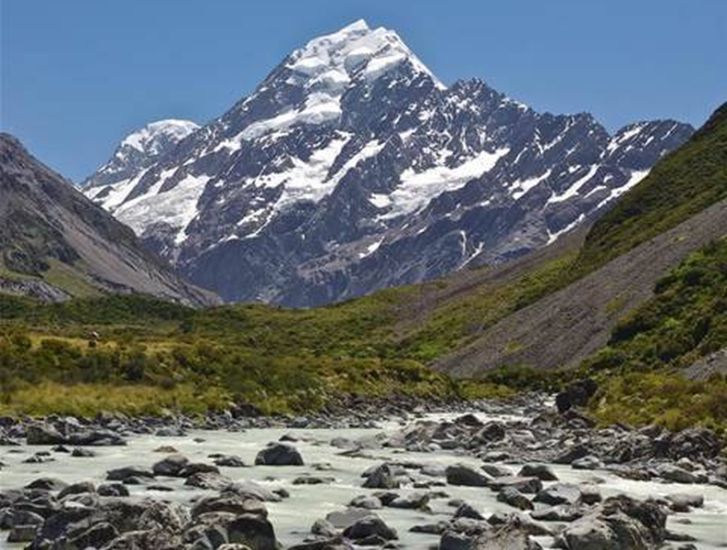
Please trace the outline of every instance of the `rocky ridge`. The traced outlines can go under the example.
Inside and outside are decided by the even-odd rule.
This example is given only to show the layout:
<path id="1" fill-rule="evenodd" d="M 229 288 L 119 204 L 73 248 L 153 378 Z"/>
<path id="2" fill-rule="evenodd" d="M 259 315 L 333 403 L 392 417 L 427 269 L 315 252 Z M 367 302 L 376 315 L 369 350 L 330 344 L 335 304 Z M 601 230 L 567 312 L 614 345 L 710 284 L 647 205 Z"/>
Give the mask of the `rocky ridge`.
<path id="1" fill-rule="evenodd" d="M 589 114 L 564 115 L 542 114 L 474 79 L 444 86 L 393 31 L 357 22 L 331 34 L 319 37 L 287 56 L 256 89 L 221 116 L 195 131 L 133 173 L 108 171 L 114 160 L 88 179 L 84 191 L 133 228 L 149 247 L 171 261 L 195 283 L 218 292 L 225 300 L 273 302 L 291 306 L 313 306 L 361 295 L 380 288 L 426 280 L 467 267 L 500 262 L 545 245 L 578 226 L 589 222 L 648 173 L 655 162 L 688 139 L 694 129 L 672 120 L 633 123 L 611 134 Z"/>

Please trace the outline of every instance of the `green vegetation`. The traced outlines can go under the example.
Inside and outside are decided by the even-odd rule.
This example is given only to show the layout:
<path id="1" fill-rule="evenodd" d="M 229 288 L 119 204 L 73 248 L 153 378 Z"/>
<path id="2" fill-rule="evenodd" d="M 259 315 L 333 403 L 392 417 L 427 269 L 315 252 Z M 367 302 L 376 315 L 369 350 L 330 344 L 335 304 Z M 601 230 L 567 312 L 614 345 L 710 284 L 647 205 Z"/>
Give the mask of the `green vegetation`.
<path id="1" fill-rule="evenodd" d="M 727 197 L 727 103 L 714 113 L 706 124 L 683 146 L 666 157 L 655 166 L 644 180 L 623 196 L 613 208 L 595 223 L 586 240 L 578 261 L 579 271 L 588 272 L 659 234 L 670 229 L 706 208 Z"/>
<path id="2" fill-rule="evenodd" d="M 106 408 L 129 411 L 160 412 L 169 406 L 193 413 L 209 407 L 225 408 L 232 401 L 248 402 L 268 413 L 291 412 L 318 409 L 340 393 L 379 396 L 397 393 L 423 397 L 453 397 L 462 391 L 450 379 L 407 357 L 396 345 L 392 325 L 407 289 L 317 310 L 288 310 L 259 305 L 229 306 L 199 311 L 142 296 L 111 296 L 94 299 L 77 299 L 61 304 L 44 305 L 25 298 L 0 295 L 0 413 L 39 413 L 58 412 L 89 414 Z M 504 389 L 484 384 L 477 391 L 482 395 L 500 395 Z M 471 383 L 466 390 L 471 394 L 477 384 Z"/>
<path id="3" fill-rule="evenodd" d="M 448 289 L 445 281 L 382 291 L 368 297 L 314 310 L 292 310 L 256 304 L 228 306 L 197 310 L 138 295 L 79 298 L 60 304 L 41 304 L 26 298 L 0 295 L 0 413 L 36 413 L 60 411 L 61 401 L 50 397 L 63 394 L 63 411 L 82 413 L 124 405 L 124 410 L 159 411 L 170 406 L 197 413 L 201 404 L 225 407 L 232 401 L 249 402 L 267 413 L 304 411 L 319 408 L 341 393 L 381 396 L 397 393 L 431 398 L 503 396 L 512 394 L 499 377 L 497 381 L 469 381 L 458 383 L 428 368 L 425 363 L 472 339 L 478 332 L 535 298 L 574 260 L 572 254 L 547 262 L 505 284 L 485 282 L 418 312 L 417 305 Z M 105 386 L 115 389 L 106 401 L 92 389 Z M 159 388 L 164 398 L 156 399 L 150 388 Z"/>
<path id="4" fill-rule="evenodd" d="M 657 422 L 675 429 L 697 424 L 717 429 L 727 436 L 727 378 L 724 373 L 715 373 L 708 382 L 686 380 L 678 371 L 701 358 L 727 346 L 727 237 L 694 253 L 679 266 L 657 283 L 654 297 L 620 321 L 613 331 L 609 344 L 583 363 L 582 370 L 602 380 L 602 386 L 592 403 L 592 410 L 603 422 L 624 421 L 638 424 Z"/>

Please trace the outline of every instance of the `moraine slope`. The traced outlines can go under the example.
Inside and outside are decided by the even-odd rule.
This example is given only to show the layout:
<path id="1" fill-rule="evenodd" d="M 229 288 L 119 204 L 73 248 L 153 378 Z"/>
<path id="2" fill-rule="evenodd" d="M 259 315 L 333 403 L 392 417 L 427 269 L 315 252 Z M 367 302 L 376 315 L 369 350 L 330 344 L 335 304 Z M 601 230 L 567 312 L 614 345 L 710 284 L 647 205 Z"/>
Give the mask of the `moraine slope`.
<path id="1" fill-rule="evenodd" d="M 211 294 L 186 283 L 159 259 L 144 249 L 132 231 L 78 192 L 71 183 L 42 164 L 28 153 L 17 139 L 7 134 L 0 134 L 0 292 L 28 294 L 50 301 L 61 301 L 73 296 L 94 296 L 104 293 L 142 293 L 188 305 L 204 305 L 216 303 L 217 299 Z"/>

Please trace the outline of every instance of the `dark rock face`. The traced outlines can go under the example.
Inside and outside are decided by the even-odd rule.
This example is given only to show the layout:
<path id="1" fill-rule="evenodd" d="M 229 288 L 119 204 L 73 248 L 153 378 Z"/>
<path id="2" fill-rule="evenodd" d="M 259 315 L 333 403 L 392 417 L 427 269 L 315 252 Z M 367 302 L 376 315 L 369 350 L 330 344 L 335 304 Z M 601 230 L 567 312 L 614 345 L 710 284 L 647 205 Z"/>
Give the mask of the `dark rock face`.
<path id="1" fill-rule="evenodd" d="M 636 183 L 660 157 L 682 144 L 692 133 L 692 127 L 673 121 L 640 122 L 626 126 L 611 136 L 590 114 L 560 115 L 539 113 L 493 89 L 480 80 L 459 81 L 445 88 L 393 32 L 357 22 L 334 34 L 315 39 L 286 58 L 248 98 L 152 159 L 116 166 L 117 156 L 87 182 L 86 193 L 134 228 L 150 248 L 173 261 L 184 274 L 230 301 L 259 300 L 294 306 L 311 306 L 358 296 L 380 288 L 426 280 L 462 268 L 503 261 L 545 245 L 576 226 L 591 221 L 619 195 Z"/>
<path id="2" fill-rule="evenodd" d="M 590 398 L 594 395 L 598 388 L 597 383 L 591 379 L 584 379 L 570 384 L 567 388 L 556 395 L 556 404 L 558 411 L 562 413 L 574 407 L 582 407 L 587 405 Z"/>
<path id="3" fill-rule="evenodd" d="M 0 135 L 0 256 L 3 264 L 9 271 L 42 278 L 55 261 L 68 268 L 68 276 L 85 285 L 107 292 L 138 292 L 194 305 L 217 303 L 217 298 L 186 283 L 157 257 L 144 248 L 131 230 L 75 189 L 72 184 L 30 155 L 16 138 L 4 133 Z M 45 282 L 18 285 L 0 278 L 0 288 L 50 301 L 61 301 L 70 297 L 68 293 Z"/>

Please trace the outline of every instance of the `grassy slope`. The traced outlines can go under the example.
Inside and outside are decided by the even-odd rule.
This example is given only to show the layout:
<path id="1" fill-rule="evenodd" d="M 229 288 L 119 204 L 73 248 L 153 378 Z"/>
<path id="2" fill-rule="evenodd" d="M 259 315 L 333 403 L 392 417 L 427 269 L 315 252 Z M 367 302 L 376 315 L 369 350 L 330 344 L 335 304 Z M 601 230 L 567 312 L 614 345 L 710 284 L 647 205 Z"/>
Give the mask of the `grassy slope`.
<path id="1" fill-rule="evenodd" d="M 229 399 L 246 400 L 269 412 L 297 411 L 321 406 L 339 392 L 378 395 L 401 393 L 430 397 L 502 395 L 508 390 L 488 383 L 456 383 L 426 367 L 425 361 L 460 345 L 481 328 L 512 311 L 547 284 L 575 256 L 567 249 L 534 269 L 513 270 L 506 285 L 495 282 L 487 268 L 462 275 L 468 291 L 460 293 L 461 280 L 441 281 L 418 286 L 387 290 L 365 298 L 314 310 L 290 310 L 261 305 L 239 305 L 195 310 L 140 296 L 110 296 L 98 299 L 78 299 L 62 304 L 42 305 L 25 298 L 0 296 L 0 372 L 3 377 L 5 412 L 40 413 L 54 411 L 90 413 L 105 407 L 134 411 L 154 409 L 147 387 L 161 388 L 160 408 L 171 403 L 188 410 L 198 410 L 198 402 L 225 405 Z M 437 303 L 415 323 L 408 322 L 415 303 L 426 304 Z M 99 385 L 112 385 L 117 393 L 108 396 L 106 404 L 99 400 Z M 89 348 L 89 333 L 98 331 L 102 337 Z M 76 385 L 77 391 L 71 395 L 68 390 L 67 385 Z"/>
<path id="2" fill-rule="evenodd" d="M 727 197 L 727 103 L 720 107 L 686 144 L 666 157 L 655 166 L 647 177 L 618 201 L 614 208 L 597 221 L 589 232 L 578 260 L 579 273 L 589 272 L 655 236 L 675 226 L 711 205 Z"/>
<path id="3" fill-rule="evenodd" d="M 592 411 L 605 422 L 621 421 L 636 424 L 655 422 L 677 429 L 698 423 L 722 430 L 727 436 L 727 377 L 716 373 L 709 381 L 689 382 L 679 375 L 679 369 L 689 366 L 700 358 L 727 346 L 727 237 L 696 252 L 657 284 L 654 297 L 620 322 L 614 330 L 609 344 L 582 364 L 583 371 L 601 379 L 604 384 L 592 404 Z"/>

